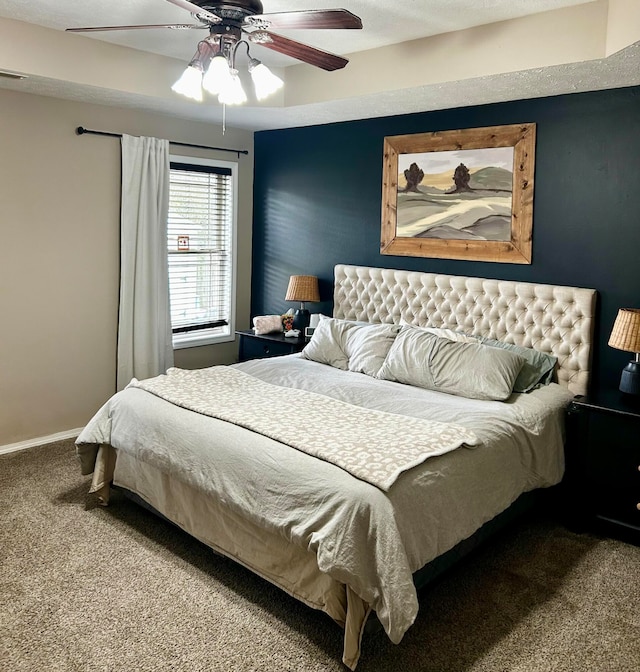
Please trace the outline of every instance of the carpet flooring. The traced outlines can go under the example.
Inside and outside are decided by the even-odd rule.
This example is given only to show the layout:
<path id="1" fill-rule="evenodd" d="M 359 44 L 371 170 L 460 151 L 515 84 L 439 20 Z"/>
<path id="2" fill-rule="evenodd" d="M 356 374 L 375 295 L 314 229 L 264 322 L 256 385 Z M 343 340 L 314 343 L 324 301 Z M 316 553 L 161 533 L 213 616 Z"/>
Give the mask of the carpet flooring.
<path id="1" fill-rule="evenodd" d="M 204 672 L 341 672 L 342 631 L 326 616 L 303 605 L 231 561 L 216 555 L 181 531 L 117 494 L 108 508 L 101 508 L 87 492 L 90 478 L 81 476 L 72 441 L 64 441 L 0 457 L 0 669 L 4 672 L 162 672 L 167 671 Z M 382 632 L 365 635 L 359 672 L 637 672 L 640 668 L 640 547 L 589 534 L 574 534 L 546 517 L 533 517 L 515 524 L 421 593 L 419 618 L 399 645 L 393 645 Z"/>

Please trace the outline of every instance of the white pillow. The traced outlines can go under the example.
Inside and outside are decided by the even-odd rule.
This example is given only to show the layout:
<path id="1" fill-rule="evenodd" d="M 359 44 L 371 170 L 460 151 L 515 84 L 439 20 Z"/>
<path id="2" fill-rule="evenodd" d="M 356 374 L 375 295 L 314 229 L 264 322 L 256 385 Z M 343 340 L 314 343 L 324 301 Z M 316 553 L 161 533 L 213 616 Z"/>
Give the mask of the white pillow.
<path id="1" fill-rule="evenodd" d="M 396 338 L 378 374 L 379 378 L 475 399 L 496 400 L 505 400 L 511 395 L 514 383 L 525 361 L 523 357 L 510 351 L 482 345 L 478 342 L 470 343 L 457 342 L 436 336 L 419 328 L 405 326 Z"/>
<path id="2" fill-rule="evenodd" d="M 350 371 L 358 372 L 375 377 L 383 363 L 401 327 L 397 325 L 387 324 L 379 324 L 363 325 L 353 324 L 351 328 L 345 331 L 343 337 L 343 347 L 348 359 L 348 367 Z"/>
<path id="3" fill-rule="evenodd" d="M 321 316 L 318 324 L 309 342 L 304 348 L 301 353 L 304 358 L 344 370 L 348 369 L 348 358 L 343 348 L 343 332 L 350 327 L 346 321 Z"/>
<path id="4" fill-rule="evenodd" d="M 308 359 L 329 365 L 340 369 L 363 373 L 372 376 L 376 376 L 400 329 L 399 325 L 356 322 L 321 316 L 320 321 L 309 343 L 302 351 L 302 356 Z"/>
<path id="5" fill-rule="evenodd" d="M 401 319 L 400 325 L 422 330 L 439 337 L 458 342 L 471 343 L 477 342 L 481 339 L 466 333 L 447 328 L 427 327 L 417 326 L 409 323 Z"/>

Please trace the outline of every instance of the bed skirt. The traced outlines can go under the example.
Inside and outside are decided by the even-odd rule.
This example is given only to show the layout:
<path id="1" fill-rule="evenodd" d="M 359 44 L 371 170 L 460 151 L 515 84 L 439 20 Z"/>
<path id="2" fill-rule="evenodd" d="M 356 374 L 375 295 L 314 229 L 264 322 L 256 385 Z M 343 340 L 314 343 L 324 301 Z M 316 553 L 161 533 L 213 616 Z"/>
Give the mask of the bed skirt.
<path id="1" fill-rule="evenodd" d="M 216 552 L 232 559 L 312 608 L 322 611 L 332 618 L 344 631 L 342 663 L 354 671 L 360 658 L 362 633 L 383 630 L 377 618 L 369 618 L 373 610 L 350 587 L 338 582 L 318 569 L 314 554 L 291 543 L 282 536 L 259 527 L 186 484 L 171 478 L 166 474 L 148 464 L 143 471 L 136 467 L 136 459 L 103 443 L 99 448 L 90 492 L 97 494 L 102 504 L 108 504 L 112 484 L 136 502 L 183 530 Z M 537 492 L 529 492 L 522 495 L 507 509 L 481 527 L 478 531 L 426 565 L 414 574 L 414 583 L 418 589 L 423 588 L 516 518 L 532 508 Z"/>

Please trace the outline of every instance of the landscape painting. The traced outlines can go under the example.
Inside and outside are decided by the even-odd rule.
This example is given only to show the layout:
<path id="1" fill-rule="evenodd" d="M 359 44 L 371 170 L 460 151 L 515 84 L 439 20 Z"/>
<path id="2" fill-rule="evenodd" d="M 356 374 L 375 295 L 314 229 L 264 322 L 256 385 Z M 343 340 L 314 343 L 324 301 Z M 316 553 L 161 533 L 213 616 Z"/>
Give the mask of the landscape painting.
<path id="1" fill-rule="evenodd" d="M 382 254 L 391 254 L 518 263 L 531 263 L 531 245 L 535 124 L 515 125 L 390 137 L 385 138 L 381 248 Z"/>
<path id="2" fill-rule="evenodd" d="M 446 239 L 468 239 L 509 241 L 511 236 L 512 191 L 513 181 L 513 147 L 473 150 L 460 150 L 414 154 L 403 154 L 398 157 L 399 164 L 396 231 L 398 236 Z"/>

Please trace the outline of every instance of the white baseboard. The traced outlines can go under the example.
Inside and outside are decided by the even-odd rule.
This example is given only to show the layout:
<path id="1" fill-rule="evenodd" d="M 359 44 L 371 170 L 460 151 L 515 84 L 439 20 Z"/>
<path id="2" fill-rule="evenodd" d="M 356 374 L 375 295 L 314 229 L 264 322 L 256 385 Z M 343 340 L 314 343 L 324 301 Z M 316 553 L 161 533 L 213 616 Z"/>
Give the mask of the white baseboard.
<path id="1" fill-rule="evenodd" d="M 75 429 L 49 435 L 11 444 L 0 446 L 0 455 L 18 451 L 71 438 L 74 438 L 78 436 L 82 430 L 82 428 L 77 428 Z"/>

